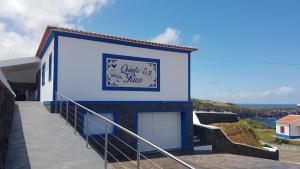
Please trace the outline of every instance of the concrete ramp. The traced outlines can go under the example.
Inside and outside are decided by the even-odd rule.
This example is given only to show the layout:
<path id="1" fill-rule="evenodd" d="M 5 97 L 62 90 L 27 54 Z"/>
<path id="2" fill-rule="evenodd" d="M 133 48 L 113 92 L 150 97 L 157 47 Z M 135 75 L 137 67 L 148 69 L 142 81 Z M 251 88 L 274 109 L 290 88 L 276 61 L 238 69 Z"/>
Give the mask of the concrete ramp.
<path id="1" fill-rule="evenodd" d="M 85 148 L 85 142 L 78 134 L 75 137 L 72 126 L 66 126 L 65 121 L 59 118 L 59 115 L 55 114 L 50 114 L 48 110 L 39 102 L 17 102 L 16 106 L 9 140 L 8 155 L 6 162 L 6 168 L 9 169 L 85 169 L 83 168 L 92 169 L 99 169 L 104 168 L 104 160 L 91 148 Z"/>

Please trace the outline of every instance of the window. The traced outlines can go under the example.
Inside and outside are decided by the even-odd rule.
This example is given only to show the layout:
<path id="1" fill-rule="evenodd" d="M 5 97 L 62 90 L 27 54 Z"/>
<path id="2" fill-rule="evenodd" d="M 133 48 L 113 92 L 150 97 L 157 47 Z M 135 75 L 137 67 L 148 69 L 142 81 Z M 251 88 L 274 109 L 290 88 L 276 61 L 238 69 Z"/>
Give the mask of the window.
<path id="1" fill-rule="evenodd" d="M 42 66 L 42 85 L 46 84 L 45 83 L 45 62 Z"/>
<path id="2" fill-rule="evenodd" d="M 52 77 L 52 52 L 49 57 L 49 68 L 48 81 L 51 81 Z"/>
<path id="3" fill-rule="evenodd" d="M 284 126 L 280 126 L 280 133 L 284 133 Z"/>

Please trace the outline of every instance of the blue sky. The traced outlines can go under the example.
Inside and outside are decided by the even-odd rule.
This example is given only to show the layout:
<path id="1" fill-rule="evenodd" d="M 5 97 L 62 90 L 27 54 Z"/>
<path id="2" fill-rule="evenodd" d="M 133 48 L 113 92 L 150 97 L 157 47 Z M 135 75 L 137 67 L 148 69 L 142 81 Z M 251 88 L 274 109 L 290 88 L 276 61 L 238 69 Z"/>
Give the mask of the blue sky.
<path id="1" fill-rule="evenodd" d="M 45 0 L 44 4 L 49 1 L 49 5 L 41 4 L 37 1 L 25 4 L 16 0 L 20 4 L 3 3 L 0 15 L 0 36 L 6 37 L 0 44 L 0 48 L 7 53 L 0 53 L 4 56 L 19 56 L 23 51 L 12 53 L 5 47 L 13 44 L 6 45 L 12 39 L 19 39 L 21 44 L 25 44 L 35 50 L 37 44 L 46 25 L 50 24 L 73 27 L 108 34 L 145 40 L 149 40 L 198 47 L 200 50 L 192 54 L 192 97 L 197 98 L 239 103 L 300 103 L 300 9 L 300 1 L 294 0 L 283 1 L 279 0 L 229 0 L 225 1 L 217 0 L 208 0 L 204 1 L 196 0 L 185 1 L 159 0 L 146 1 L 138 0 L 108 0 L 84 1 L 80 0 L 72 1 L 55 1 Z M 40 12 L 36 8 L 40 6 Z M 10 34 L 16 33 L 15 37 Z"/>

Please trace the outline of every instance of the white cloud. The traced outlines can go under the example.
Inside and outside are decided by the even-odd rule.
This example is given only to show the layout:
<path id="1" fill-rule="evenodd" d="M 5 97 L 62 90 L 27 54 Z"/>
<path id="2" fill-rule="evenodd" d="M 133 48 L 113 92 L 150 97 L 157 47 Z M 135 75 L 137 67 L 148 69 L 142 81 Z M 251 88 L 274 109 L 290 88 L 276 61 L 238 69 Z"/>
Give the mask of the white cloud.
<path id="1" fill-rule="evenodd" d="M 166 28 L 165 32 L 162 33 L 153 38 L 151 41 L 160 43 L 171 44 L 177 44 L 179 41 L 180 31 L 174 28 L 168 27 L 170 28 Z"/>
<path id="2" fill-rule="evenodd" d="M 293 93 L 294 93 L 295 89 L 293 87 L 287 86 L 283 86 L 279 88 L 278 88 L 276 92 L 276 95 L 281 96 L 287 96 Z"/>
<path id="3" fill-rule="evenodd" d="M 284 97 L 288 96 L 294 92 L 296 90 L 292 87 L 288 86 L 282 86 L 277 89 L 271 90 L 266 90 L 261 92 L 257 92 L 241 93 L 237 94 L 237 97 L 249 97 L 256 98 L 254 97 L 260 98 L 277 97 Z"/>
<path id="4" fill-rule="evenodd" d="M 192 37 L 192 41 L 195 43 L 199 42 L 202 38 L 203 37 L 202 34 L 196 34 Z"/>
<path id="5" fill-rule="evenodd" d="M 226 92 L 220 93 L 216 93 L 209 96 L 208 97 L 208 98 L 213 99 L 220 100 L 236 99 L 234 100 L 245 99 L 249 99 L 268 98 L 278 98 L 291 96 L 296 91 L 293 87 L 289 86 L 282 86 L 276 89 L 260 91 L 261 92 L 246 92 L 232 93 Z"/>
<path id="6" fill-rule="evenodd" d="M 20 35 L 15 32 L 11 31 L 7 31 L 5 28 L 5 24 L 0 22 L 0 38 L 1 36 L 0 45 L 0 60 L 16 58 L 21 57 L 33 56 L 35 51 L 33 50 L 37 48 L 37 39 L 34 40 L 33 38 L 27 35 Z"/>
<path id="7" fill-rule="evenodd" d="M 47 25 L 53 25 L 71 27 L 81 27 L 77 21 L 81 19 L 89 16 L 97 10 L 108 4 L 111 0 L 0 0 L 0 39 L 1 37 L 0 46 L 0 60 L 4 57 L 24 57 L 28 55 L 34 55 L 35 51 L 38 46 L 39 41 Z"/>

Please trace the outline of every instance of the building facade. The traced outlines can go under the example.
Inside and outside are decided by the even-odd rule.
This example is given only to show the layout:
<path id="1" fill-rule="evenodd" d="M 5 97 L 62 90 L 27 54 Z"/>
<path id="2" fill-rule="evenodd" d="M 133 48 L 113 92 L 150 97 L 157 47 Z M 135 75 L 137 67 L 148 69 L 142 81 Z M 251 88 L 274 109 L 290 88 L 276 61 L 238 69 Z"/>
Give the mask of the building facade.
<path id="1" fill-rule="evenodd" d="M 299 139 L 300 137 L 300 115 L 288 115 L 276 121 L 276 136 L 280 138 L 293 139 Z"/>
<path id="2" fill-rule="evenodd" d="M 47 27 L 36 55 L 41 61 L 41 66 L 37 76 L 37 81 L 39 88 L 39 95 L 40 101 L 47 105 L 53 105 L 56 100 L 60 102 L 60 98 L 55 97 L 58 92 L 74 100 L 79 103 L 92 109 L 115 122 L 147 139 L 157 145 L 165 149 L 175 149 L 188 150 L 192 148 L 192 139 L 193 135 L 192 122 L 192 108 L 190 92 L 190 62 L 191 52 L 197 50 L 196 48 L 161 44 L 111 36 L 56 27 Z M 88 119 L 83 112 L 82 116 L 83 128 Z M 142 151 L 151 151 L 151 148 L 141 144 Z M 109 131 L 114 132 L 113 127 Z"/>

